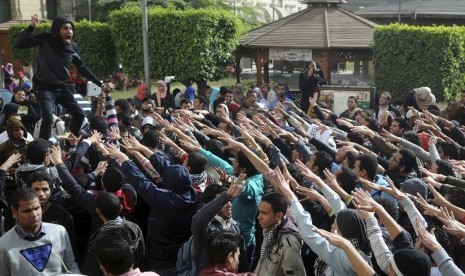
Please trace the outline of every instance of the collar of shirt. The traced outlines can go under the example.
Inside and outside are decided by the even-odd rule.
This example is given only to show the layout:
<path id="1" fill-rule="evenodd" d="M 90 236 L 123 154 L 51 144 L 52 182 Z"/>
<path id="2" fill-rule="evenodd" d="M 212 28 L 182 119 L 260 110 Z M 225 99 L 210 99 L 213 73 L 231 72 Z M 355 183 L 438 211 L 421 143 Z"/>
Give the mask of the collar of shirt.
<path id="1" fill-rule="evenodd" d="M 19 224 L 17 226 L 16 224 L 15 230 L 18 235 L 23 239 L 32 241 L 40 239 L 42 236 L 46 235 L 44 224 L 42 223 L 40 228 L 37 234 L 34 235 L 26 232 Z"/>
<path id="2" fill-rule="evenodd" d="M 227 220 L 224 219 L 218 215 L 214 215 L 216 216 L 214 218 L 220 222 L 222 224 L 223 228 L 226 228 L 227 229 L 231 227 L 231 219 Z"/>

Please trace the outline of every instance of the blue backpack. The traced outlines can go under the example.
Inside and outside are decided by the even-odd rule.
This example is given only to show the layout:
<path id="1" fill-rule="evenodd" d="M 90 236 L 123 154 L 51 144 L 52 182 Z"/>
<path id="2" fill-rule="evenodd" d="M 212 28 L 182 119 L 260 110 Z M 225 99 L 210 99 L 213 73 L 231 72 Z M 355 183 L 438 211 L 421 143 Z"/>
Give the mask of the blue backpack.
<path id="1" fill-rule="evenodd" d="M 193 237 L 191 236 L 188 241 L 183 244 L 179 250 L 177 255 L 176 268 L 176 274 L 179 276 L 195 276 L 196 274 L 196 262 L 195 264 L 196 251 L 194 247 L 193 241 Z"/>

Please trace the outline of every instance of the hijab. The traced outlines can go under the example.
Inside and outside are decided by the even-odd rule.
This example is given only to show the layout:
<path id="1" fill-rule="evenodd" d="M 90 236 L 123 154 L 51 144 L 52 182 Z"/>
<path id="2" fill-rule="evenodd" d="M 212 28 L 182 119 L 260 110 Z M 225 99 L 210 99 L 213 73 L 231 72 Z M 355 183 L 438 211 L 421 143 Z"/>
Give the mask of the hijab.
<path id="1" fill-rule="evenodd" d="M 342 236 L 348 240 L 357 239 L 359 247 L 355 247 L 359 250 L 363 251 L 368 256 L 371 252 L 371 248 L 368 237 L 366 231 L 366 226 L 364 221 L 358 214 L 356 210 L 350 209 L 346 209 L 339 212 L 336 218 L 337 225 Z"/>
<path id="2" fill-rule="evenodd" d="M 216 100 L 218 95 L 220 91 L 220 89 L 218 88 L 214 88 L 216 89 L 213 89 L 210 95 L 209 100 L 209 110 L 210 112 L 214 112 L 216 110 L 213 110 L 213 104 L 215 100 Z"/>
<path id="3" fill-rule="evenodd" d="M 137 91 L 137 95 L 136 95 L 139 100 L 141 100 L 141 101 L 147 97 L 147 93 L 143 91 L 148 89 L 148 87 L 146 83 L 142 83 L 138 86 Z"/>
<path id="4" fill-rule="evenodd" d="M 157 80 L 157 101 L 158 107 L 161 107 L 161 99 L 166 98 L 167 94 L 167 88 L 166 84 L 163 80 L 159 80 L 158 82 Z M 158 89 L 158 84 L 163 84 L 163 89 L 159 88 Z"/>
<path id="5" fill-rule="evenodd" d="M 5 70 L 9 75 L 13 76 L 14 74 L 13 65 L 11 63 L 7 63 Z"/>

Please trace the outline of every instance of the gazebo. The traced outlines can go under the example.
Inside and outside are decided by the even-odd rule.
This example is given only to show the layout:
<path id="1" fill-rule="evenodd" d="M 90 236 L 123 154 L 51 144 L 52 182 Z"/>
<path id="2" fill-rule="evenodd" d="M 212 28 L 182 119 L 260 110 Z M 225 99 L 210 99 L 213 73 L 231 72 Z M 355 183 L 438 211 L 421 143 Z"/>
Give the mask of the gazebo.
<path id="1" fill-rule="evenodd" d="M 269 84 L 269 72 L 270 50 L 274 51 L 278 49 L 311 50 L 311 57 L 324 72 L 329 85 L 331 81 L 331 71 L 337 69 L 339 62 L 354 61 L 354 74 L 360 73 L 368 75 L 368 63 L 372 58 L 371 44 L 373 40 L 373 30 L 376 24 L 341 8 L 339 4 L 344 3 L 344 0 L 307 0 L 308 7 L 301 11 L 276 21 L 272 22 L 250 31 L 241 41 L 236 53 L 236 76 L 238 83 L 240 79 L 240 60 L 244 57 L 253 58 L 257 69 L 257 85 L 261 85 L 264 81 Z"/>

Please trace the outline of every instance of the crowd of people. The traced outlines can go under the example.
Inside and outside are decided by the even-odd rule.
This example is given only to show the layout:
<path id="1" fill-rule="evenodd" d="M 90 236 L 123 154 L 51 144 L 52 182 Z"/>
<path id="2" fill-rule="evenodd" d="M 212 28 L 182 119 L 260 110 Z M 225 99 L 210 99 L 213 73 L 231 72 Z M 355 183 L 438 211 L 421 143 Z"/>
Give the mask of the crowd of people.
<path id="1" fill-rule="evenodd" d="M 346 111 L 337 116 L 327 104 L 319 101 L 318 82 L 308 93 L 308 110 L 297 107 L 285 83 L 261 87 L 223 86 L 202 92 L 191 86 L 184 92 L 171 93 L 165 82 L 160 79 L 153 95 L 143 83 L 133 98 L 113 100 L 112 84 L 95 82 L 103 88 L 89 116 L 82 117 L 82 111 L 70 102 L 63 104 L 72 107 L 73 120 L 60 131 L 53 126 L 55 103 L 71 99 L 60 80 L 44 74 L 35 74 L 31 93 L 27 101 L 25 91 L 13 99 L 18 102 L 3 106 L 3 124 L 5 139 L 0 145 L 0 205 L 4 219 L 0 247 L 0 275 L 57 275 L 69 273 L 92 275 L 437 275 L 464 275 L 465 201 L 465 131 L 463 127 L 465 108 L 465 89 L 460 100 L 449 102 L 445 110 L 440 110 L 430 88 L 422 87 L 413 90 L 406 98 L 403 107 L 394 106 L 389 92 L 382 92 L 374 110 L 363 110 L 357 107 L 357 97 L 348 97 Z M 55 38 L 30 36 L 38 19 L 33 16 L 30 27 L 20 36 L 17 47 L 40 46 L 45 57 L 60 48 L 91 78 L 95 77 L 84 65 L 71 41 L 73 25 L 65 19 L 57 19 L 51 27 Z M 303 78 L 325 79 L 313 64 L 309 64 Z M 57 63 L 41 61 L 50 75 Z M 47 127 L 36 126 L 38 117 L 47 120 Z M 37 139 L 30 138 L 35 127 L 40 127 Z M 23 111 L 23 105 L 35 111 L 32 115 Z"/>

